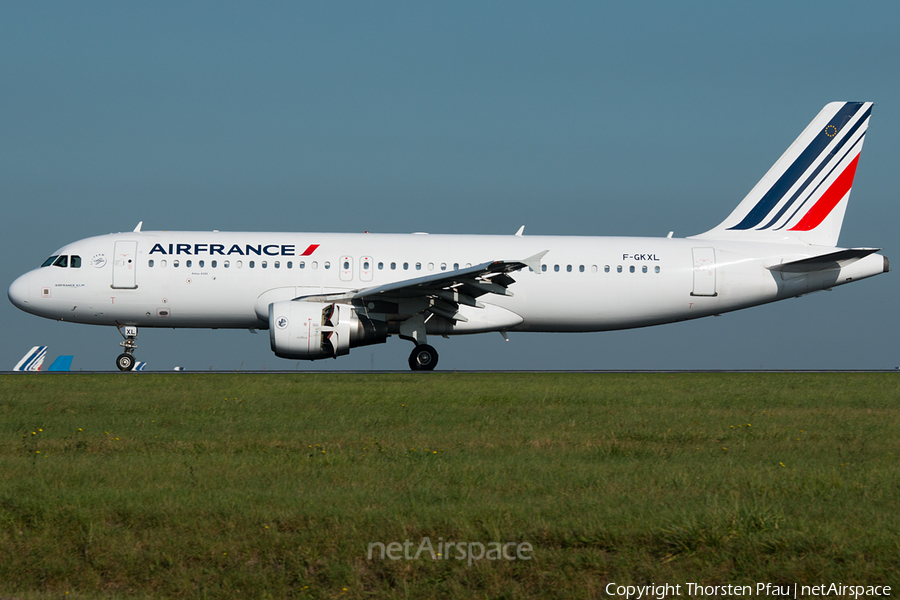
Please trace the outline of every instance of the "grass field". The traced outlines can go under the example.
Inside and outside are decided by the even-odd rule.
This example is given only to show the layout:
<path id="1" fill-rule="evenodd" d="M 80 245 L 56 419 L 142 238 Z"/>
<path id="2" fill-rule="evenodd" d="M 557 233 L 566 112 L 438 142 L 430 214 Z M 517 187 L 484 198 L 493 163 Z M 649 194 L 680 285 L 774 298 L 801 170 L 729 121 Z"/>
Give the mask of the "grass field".
<path id="1" fill-rule="evenodd" d="M 364 375 L 123 374 L 119 375 L 0 375 L 0 598 L 449 598 L 605 597 L 605 584 L 850 583 L 900 586 L 900 374 L 408 374 Z M 426 537 L 432 543 L 492 544 L 530 544 L 529 560 L 459 560 L 460 547 L 435 559 L 426 551 L 413 560 L 369 557 L 369 545 L 411 542 L 413 554 Z"/>

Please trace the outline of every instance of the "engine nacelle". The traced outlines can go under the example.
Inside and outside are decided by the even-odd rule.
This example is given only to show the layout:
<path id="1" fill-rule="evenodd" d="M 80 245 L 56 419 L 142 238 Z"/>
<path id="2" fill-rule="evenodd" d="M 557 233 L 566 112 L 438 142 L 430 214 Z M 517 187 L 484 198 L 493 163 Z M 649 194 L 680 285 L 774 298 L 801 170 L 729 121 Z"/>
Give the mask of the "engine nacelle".
<path id="1" fill-rule="evenodd" d="M 385 342 L 388 334 L 386 323 L 372 320 L 365 316 L 357 314 L 353 306 L 342 304 L 296 301 L 273 302 L 269 306 L 269 327 L 271 347 L 276 356 L 283 358 L 311 360 L 334 357 L 346 354 L 354 347 Z"/>

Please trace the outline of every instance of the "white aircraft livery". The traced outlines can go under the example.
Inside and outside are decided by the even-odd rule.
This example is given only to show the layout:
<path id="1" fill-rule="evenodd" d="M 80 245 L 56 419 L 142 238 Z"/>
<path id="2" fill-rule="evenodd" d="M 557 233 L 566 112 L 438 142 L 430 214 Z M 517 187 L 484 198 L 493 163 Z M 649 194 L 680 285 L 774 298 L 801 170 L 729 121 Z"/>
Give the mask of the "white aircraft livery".
<path id="1" fill-rule="evenodd" d="M 132 370 L 139 327 L 267 329 L 274 354 L 287 359 L 336 358 L 359 346 L 382 343 L 394 335 L 416 344 L 408 360 L 412 370 L 432 370 L 439 358 L 427 337 L 493 332 L 577 332 L 606 331 L 662 324 L 724 313 L 834 287 L 889 271 L 888 261 L 874 248 L 838 248 L 837 244 L 872 106 L 869 102 L 829 103 L 726 219 L 708 232 L 686 238 L 524 236 L 522 227 L 515 235 L 461 235 L 141 231 L 142 223 L 131 232 L 87 238 L 61 247 L 39 267 L 14 280 L 7 293 L 12 303 L 24 311 L 50 319 L 117 327 L 125 339 L 116 363 L 120 370 Z"/>

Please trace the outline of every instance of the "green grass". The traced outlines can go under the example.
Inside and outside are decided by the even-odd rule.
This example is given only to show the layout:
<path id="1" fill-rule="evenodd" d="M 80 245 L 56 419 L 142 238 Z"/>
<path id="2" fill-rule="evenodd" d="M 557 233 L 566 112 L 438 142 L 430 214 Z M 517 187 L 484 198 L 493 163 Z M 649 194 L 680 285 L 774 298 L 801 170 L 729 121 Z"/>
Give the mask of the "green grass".
<path id="1" fill-rule="evenodd" d="M 603 597 L 606 583 L 771 583 L 900 585 L 900 380 L 897 374 L 540 374 L 250 375 L 234 374 L 0 375 L 0 598 L 426 598 Z M 415 547 L 424 538 L 471 542 L 529 542 L 534 549 L 532 561 L 368 560 L 368 544 L 412 541 Z"/>

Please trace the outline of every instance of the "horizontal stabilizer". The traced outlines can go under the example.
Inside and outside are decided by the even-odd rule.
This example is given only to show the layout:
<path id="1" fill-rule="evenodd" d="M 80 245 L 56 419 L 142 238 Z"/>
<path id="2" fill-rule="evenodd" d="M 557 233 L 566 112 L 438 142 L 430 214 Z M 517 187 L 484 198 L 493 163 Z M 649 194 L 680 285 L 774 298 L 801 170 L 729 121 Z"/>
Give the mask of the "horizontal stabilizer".
<path id="1" fill-rule="evenodd" d="M 769 270 L 790 273 L 800 273 L 818 271 L 829 269 L 837 269 L 880 251 L 876 248 L 857 248 L 842 250 L 804 259 L 779 264 L 767 267 Z"/>

